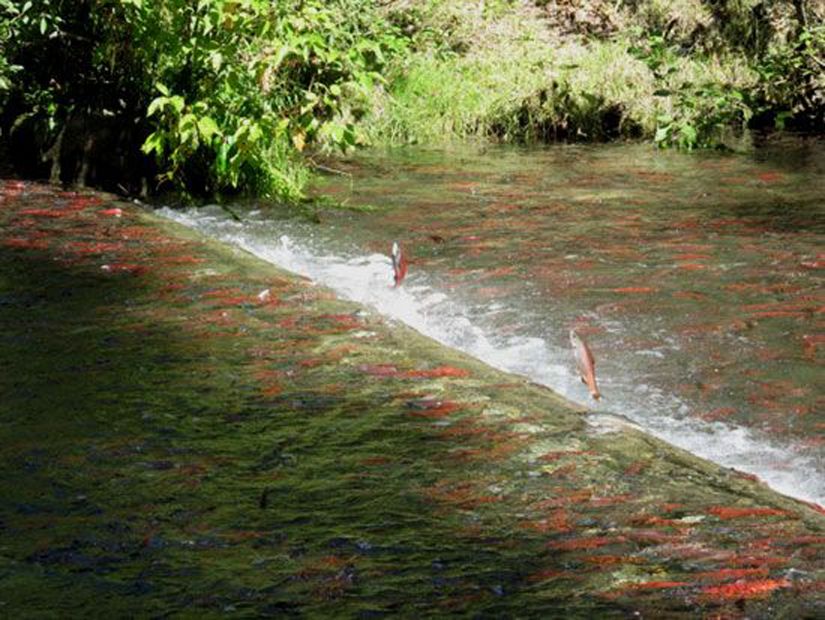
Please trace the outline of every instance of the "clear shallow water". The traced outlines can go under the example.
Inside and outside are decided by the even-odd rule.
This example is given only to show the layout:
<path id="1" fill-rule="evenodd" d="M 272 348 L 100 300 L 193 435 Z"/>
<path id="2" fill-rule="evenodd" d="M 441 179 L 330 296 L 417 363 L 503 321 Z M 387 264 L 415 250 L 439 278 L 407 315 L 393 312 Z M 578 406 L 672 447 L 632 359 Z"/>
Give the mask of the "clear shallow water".
<path id="1" fill-rule="evenodd" d="M 218 207 L 180 212 L 163 210 L 166 215 L 333 288 L 340 296 L 359 301 L 448 345 L 466 351 L 496 367 L 525 375 L 595 410 L 623 414 L 657 436 L 717 462 L 758 475 L 778 491 L 825 504 L 825 415 L 823 411 L 823 234 L 825 230 L 825 145 L 793 142 L 765 147 L 749 155 L 689 155 L 653 151 L 648 146 L 556 147 L 539 150 L 494 149 L 483 152 L 404 151 L 374 154 L 343 164 L 351 176 L 327 177 L 316 190 L 352 204 L 376 207 L 368 213 L 324 212 L 320 225 L 287 216 L 272 207 L 235 206 L 243 221 L 239 223 Z M 566 335 L 573 325 L 586 335 L 595 354 L 603 401 L 592 402 L 576 374 Z M 388 252 L 393 239 L 402 243 L 412 262 L 405 285 L 394 290 Z"/>

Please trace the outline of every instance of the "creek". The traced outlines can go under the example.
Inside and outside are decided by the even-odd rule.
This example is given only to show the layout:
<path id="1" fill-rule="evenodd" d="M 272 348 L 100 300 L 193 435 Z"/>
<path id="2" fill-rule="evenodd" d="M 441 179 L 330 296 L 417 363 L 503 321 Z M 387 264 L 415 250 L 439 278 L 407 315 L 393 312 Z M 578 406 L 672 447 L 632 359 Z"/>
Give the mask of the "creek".
<path id="1" fill-rule="evenodd" d="M 322 210 L 319 225 L 270 204 L 237 204 L 231 209 L 239 218 L 216 206 L 180 211 L 162 208 L 161 214 L 307 277 L 447 345 L 469 353 L 495 367 L 527 377 L 592 410 L 625 416 L 652 434 L 720 464 L 754 474 L 782 493 L 825 505 L 825 419 L 822 363 L 825 253 L 825 142 L 782 140 L 740 154 L 663 152 L 639 145 L 468 148 L 448 151 L 416 149 L 370 152 L 337 164 L 346 174 L 322 176 L 312 191 L 357 208 Z M 593 401 L 578 376 L 567 337 L 573 327 L 591 344 L 603 400 Z M 399 288 L 392 287 L 391 242 L 399 242 L 410 261 L 409 275 Z"/>

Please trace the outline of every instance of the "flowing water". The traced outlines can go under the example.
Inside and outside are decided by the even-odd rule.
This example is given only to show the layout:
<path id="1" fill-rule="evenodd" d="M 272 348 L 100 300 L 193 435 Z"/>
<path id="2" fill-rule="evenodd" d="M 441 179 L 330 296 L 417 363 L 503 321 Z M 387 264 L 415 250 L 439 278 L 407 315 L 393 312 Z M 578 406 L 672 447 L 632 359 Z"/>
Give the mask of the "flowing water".
<path id="1" fill-rule="evenodd" d="M 315 190 L 361 210 L 325 210 L 318 225 L 265 204 L 233 206 L 234 217 L 218 206 L 186 211 L 162 210 L 167 216 L 308 277 L 448 345 L 468 352 L 493 366 L 529 377 L 594 410 L 624 415 L 657 436 L 707 458 L 756 475 L 781 492 L 825 505 L 825 416 L 822 367 L 825 251 L 825 143 L 792 141 L 766 145 L 747 154 L 685 154 L 657 151 L 643 145 L 435 151 L 409 149 L 369 154 L 339 165 L 347 174 L 322 177 Z M 603 400 L 593 401 L 578 376 L 567 336 L 572 327 L 585 336 L 594 352 Z M 409 274 L 401 287 L 393 288 L 389 249 L 398 240 L 410 260 Z"/>

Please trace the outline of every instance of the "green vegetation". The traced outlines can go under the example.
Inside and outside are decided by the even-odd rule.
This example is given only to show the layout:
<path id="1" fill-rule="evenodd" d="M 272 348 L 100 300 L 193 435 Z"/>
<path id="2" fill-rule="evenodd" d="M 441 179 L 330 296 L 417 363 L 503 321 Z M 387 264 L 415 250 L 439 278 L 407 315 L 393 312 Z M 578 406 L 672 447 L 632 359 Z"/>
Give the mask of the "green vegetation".
<path id="1" fill-rule="evenodd" d="M 728 132 L 751 126 L 821 130 L 825 105 L 825 83 L 821 58 L 825 56 L 825 32 L 821 19 L 805 2 L 758 2 L 749 0 L 664 2 L 657 0 L 616 2 L 567 0 L 554 2 L 545 0 L 488 3 L 467 1 L 422 3 L 412 19 L 406 2 L 398 2 L 394 18 L 412 33 L 412 51 L 402 67 L 396 65 L 382 106 L 377 110 L 371 127 L 374 138 L 392 142 L 428 142 L 491 136 L 505 140 L 567 139 L 602 140 L 620 137 L 654 139 L 659 145 L 688 148 L 717 146 Z"/>
<path id="2" fill-rule="evenodd" d="M 149 191 L 171 189 L 193 196 L 210 196 L 245 191 L 254 195 L 299 199 L 307 169 L 299 153 L 310 143 L 342 148 L 358 143 L 356 125 L 387 62 L 403 43 L 367 0 L 279 0 L 165 0 L 161 2 L 125 0 L 0 0 L 0 81 L 3 135 L 15 146 L 14 153 L 28 174 L 101 185 L 127 182 L 128 170 L 140 170 L 151 183 Z M 152 171 L 139 156 L 141 151 L 155 160 Z"/>
<path id="3" fill-rule="evenodd" d="M 752 126 L 820 130 L 825 122 L 825 27 L 814 3 L 803 0 L 626 0 L 622 2 L 571 0 L 393 0 L 381 4 L 364 0 L 0 0 L 0 136 L 17 169 L 25 175 L 146 193 L 171 190 L 192 198 L 246 193 L 295 201 L 300 199 L 312 153 L 348 149 L 363 143 L 439 143 L 476 138 L 508 141 L 650 139 L 663 146 L 714 147 L 728 134 Z"/>

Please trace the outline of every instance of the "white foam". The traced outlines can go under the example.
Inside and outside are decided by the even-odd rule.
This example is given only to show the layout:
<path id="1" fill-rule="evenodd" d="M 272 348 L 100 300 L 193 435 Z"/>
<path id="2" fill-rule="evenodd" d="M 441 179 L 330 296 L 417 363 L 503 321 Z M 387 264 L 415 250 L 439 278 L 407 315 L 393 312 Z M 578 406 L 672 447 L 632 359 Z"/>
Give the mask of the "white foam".
<path id="1" fill-rule="evenodd" d="M 645 380 L 645 376 L 627 376 L 627 372 L 600 375 L 602 392 L 609 395 L 597 404 L 590 400 L 576 373 L 570 352 L 551 343 L 562 341 L 551 327 L 545 328 L 542 337 L 498 333 L 489 318 L 503 309 L 499 302 L 491 308 L 475 308 L 462 301 L 458 294 L 439 291 L 423 270 L 412 271 L 401 287 L 393 288 L 390 256 L 375 253 L 364 255 L 351 248 L 330 248 L 330 241 L 317 239 L 309 227 L 298 223 L 267 220 L 254 212 L 243 222 L 233 221 L 217 208 L 180 211 L 161 209 L 160 214 L 223 241 L 237 246 L 265 260 L 330 287 L 340 296 L 369 306 L 387 317 L 397 320 L 446 345 L 468 353 L 499 369 L 520 374 L 598 412 L 621 414 L 659 438 L 722 465 L 756 475 L 779 492 L 825 505 L 825 465 L 822 458 L 805 453 L 753 429 L 719 423 L 706 423 L 684 416 L 695 407 Z M 661 349 L 648 352 L 650 363 L 665 356 Z M 621 327 L 608 325 L 607 330 L 617 330 Z M 530 322 L 529 314 L 522 314 L 523 320 Z"/>

